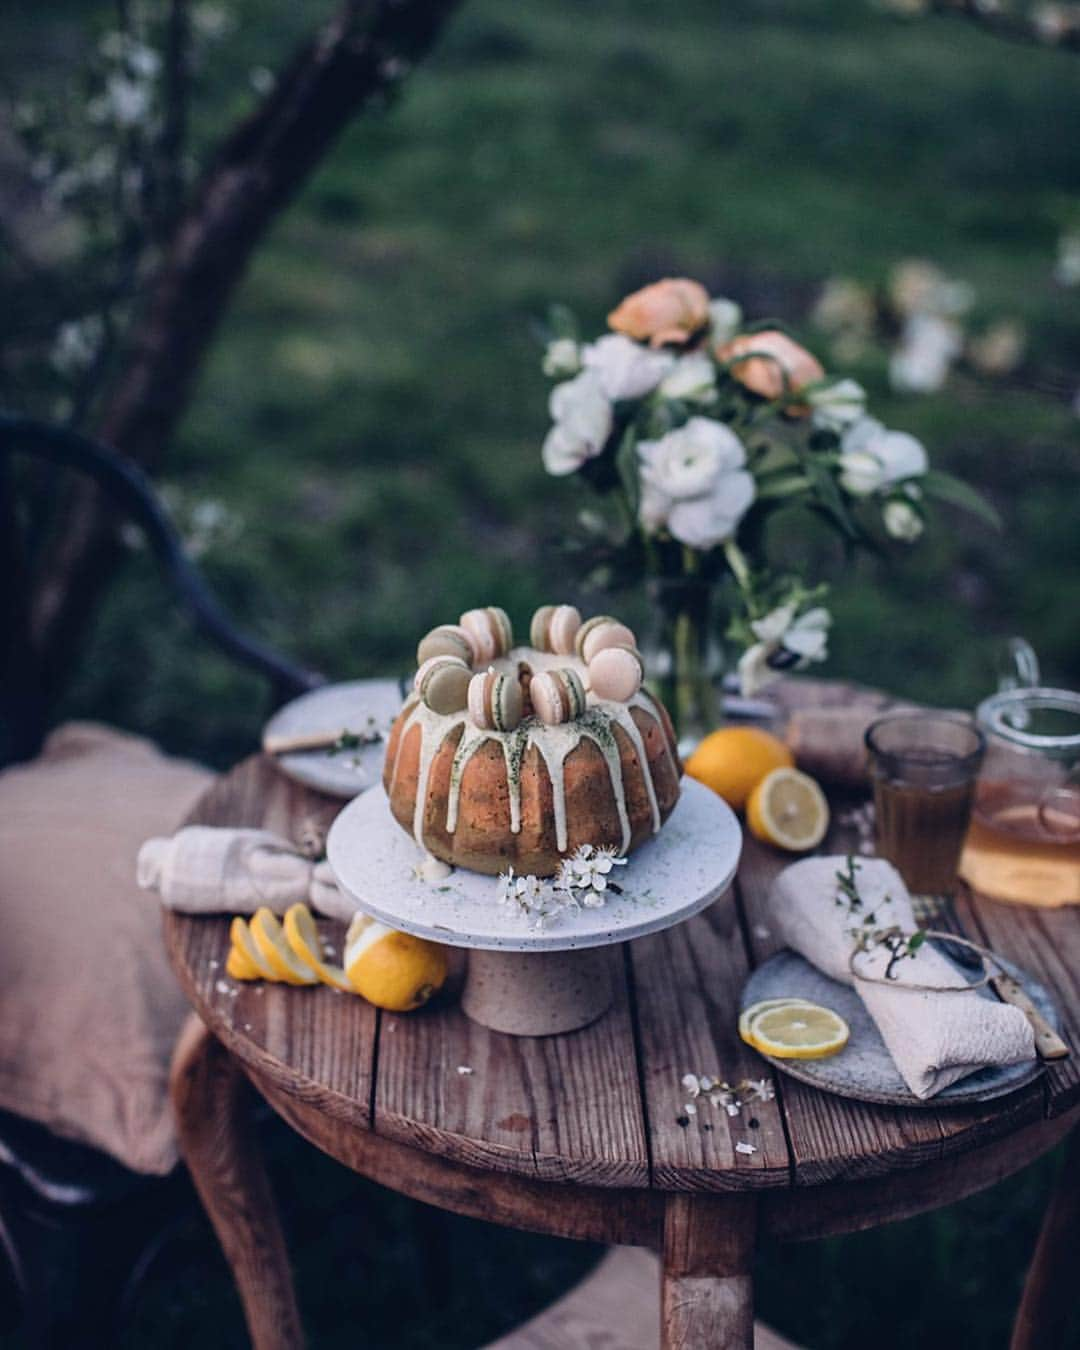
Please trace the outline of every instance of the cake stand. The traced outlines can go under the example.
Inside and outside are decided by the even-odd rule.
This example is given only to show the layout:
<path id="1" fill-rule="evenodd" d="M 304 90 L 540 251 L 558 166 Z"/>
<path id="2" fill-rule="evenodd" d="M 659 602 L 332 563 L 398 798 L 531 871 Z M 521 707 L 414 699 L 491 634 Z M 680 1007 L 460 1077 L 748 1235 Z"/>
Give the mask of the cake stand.
<path id="1" fill-rule="evenodd" d="M 605 1013 L 612 1001 L 609 961 L 601 949 L 666 929 L 698 913 L 725 892 L 734 877 L 741 850 L 741 829 L 731 809 L 709 789 L 687 778 L 675 809 L 659 833 L 608 875 L 623 891 L 610 895 L 602 907 L 565 909 L 542 930 L 515 905 L 499 903 L 497 878 L 459 868 L 439 880 L 423 881 L 415 871 L 423 858 L 411 836 L 393 820 L 385 793 L 378 788 L 354 800 L 336 818 L 327 839 L 328 861 L 340 887 L 364 911 L 397 930 L 469 950 L 468 974 L 462 995 L 463 1010 L 476 1022 L 509 1034 L 534 1036 L 566 1032 L 586 1025 Z"/>

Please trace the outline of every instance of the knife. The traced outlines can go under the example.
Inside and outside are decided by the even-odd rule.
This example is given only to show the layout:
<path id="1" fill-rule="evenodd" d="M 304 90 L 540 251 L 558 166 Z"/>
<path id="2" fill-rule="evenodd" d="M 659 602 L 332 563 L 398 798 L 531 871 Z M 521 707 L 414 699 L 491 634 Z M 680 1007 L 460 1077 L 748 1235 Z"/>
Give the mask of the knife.
<path id="1" fill-rule="evenodd" d="M 1019 1008 L 1026 1016 L 1034 1031 L 1036 1051 L 1043 1060 L 1056 1060 L 1068 1057 L 1071 1052 L 1069 1047 L 1054 1030 L 1034 1005 L 1029 995 L 1015 979 L 1003 972 L 991 977 L 989 982 L 997 997 L 1003 1002 Z"/>

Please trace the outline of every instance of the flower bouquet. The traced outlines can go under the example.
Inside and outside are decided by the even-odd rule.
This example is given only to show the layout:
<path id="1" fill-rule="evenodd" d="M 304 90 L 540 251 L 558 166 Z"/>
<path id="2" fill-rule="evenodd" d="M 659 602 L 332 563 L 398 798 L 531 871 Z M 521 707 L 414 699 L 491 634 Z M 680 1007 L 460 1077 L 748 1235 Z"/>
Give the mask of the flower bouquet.
<path id="1" fill-rule="evenodd" d="M 585 510 L 580 517 L 607 583 L 647 580 L 663 629 L 651 671 L 684 739 L 717 726 L 714 594 L 726 582 L 729 605 L 727 636 L 743 648 L 738 668 L 744 693 L 754 693 L 779 673 L 825 659 L 830 616 L 823 602 L 827 588 L 767 564 L 765 526 L 770 513 L 797 502 L 824 518 L 849 546 L 879 547 L 881 533 L 910 545 L 922 534 L 927 500 L 937 496 L 996 520 L 983 498 L 959 480 L 931 468 L 921 442 L 866 415 L 866 392 L 853 379 L 828 376 L 819 361 L 772 322 L 744 325 L 741 308 L 730 299 L 712 298 L 701 284 L 685 278 L 663 280 L 628 295 L 608 317 L 610 333 L 583 344 L 571 313 L 554 308 L 542 369 L 556 382 L 548 401 L 553 424 L 543 443 L 543 464 L 553 476 L 577 475 L 618 506 L 615 519 Z"/>

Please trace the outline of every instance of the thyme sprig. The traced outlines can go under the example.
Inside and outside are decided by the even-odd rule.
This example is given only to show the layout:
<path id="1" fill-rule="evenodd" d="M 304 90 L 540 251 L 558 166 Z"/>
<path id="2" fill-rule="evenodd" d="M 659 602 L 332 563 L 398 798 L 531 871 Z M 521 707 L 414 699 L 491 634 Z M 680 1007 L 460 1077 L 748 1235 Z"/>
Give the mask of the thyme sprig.
<path id="1" fill-rule="evenodd" d="M 858 925 L 847 930 L 854 940 L 857 952 L 865 953 L 877 948 L 884 948 L 889 955 L 884 974 L 885 979 L 894 980 L 898 978 L 897 966 L 905 958 L 914 958 L 926 939 L 926 933 L 921 930 L 906 934 L 897 924 L 883 929 L 875 928 L 876 912 L 868 911 L 861 915 Z M 835 901 L 838 905 L 847 907 L 848 914 L 854 916 L 864 909 L 864 899 L 859 893 L 856 875 L 861 866 L 852 855 L 848 853 L 844 869 L 835 873 L 838 888 Z M 891 896 L 886 894 L 883 901 L 887 905 L 891 903 Z"/>

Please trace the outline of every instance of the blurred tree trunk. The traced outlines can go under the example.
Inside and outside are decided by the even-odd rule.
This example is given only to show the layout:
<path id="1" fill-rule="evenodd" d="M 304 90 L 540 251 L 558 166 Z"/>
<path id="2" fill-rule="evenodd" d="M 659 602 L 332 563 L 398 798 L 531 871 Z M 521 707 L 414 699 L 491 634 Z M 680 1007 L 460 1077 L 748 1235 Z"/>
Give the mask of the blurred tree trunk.
<path id="1" fill-rule="evenodd" d="M 142 287 L 145 300 L 125 346 L 118 374 L 106 392 L 96 430 L 99 437 L 151 470 L 158 466 L 190 398 L 196 376 L 234 292 L 258 244 L 351 119 L 361 108 L 387 98 L 431 47 L 460 0 L 350 0 L 295 56 L 258 109 L 228 134 L 180 217 L 160 265 Z M 32 602 L 32 639 L 43 686 L 51 695 L 63 686 L 88 622 L 121 556 L 113 520 L 97 489 L 81 484 L 68 504 L 53 554 L 39 576 Z"/>

